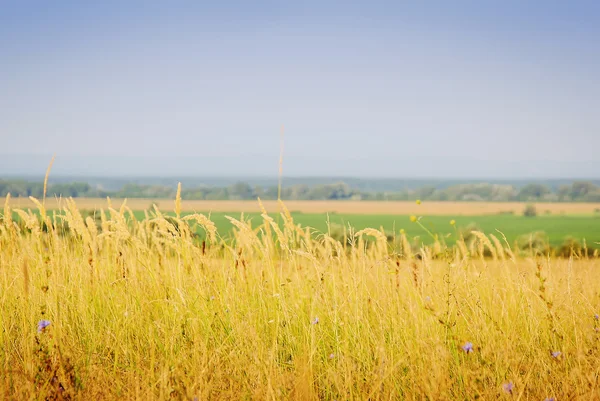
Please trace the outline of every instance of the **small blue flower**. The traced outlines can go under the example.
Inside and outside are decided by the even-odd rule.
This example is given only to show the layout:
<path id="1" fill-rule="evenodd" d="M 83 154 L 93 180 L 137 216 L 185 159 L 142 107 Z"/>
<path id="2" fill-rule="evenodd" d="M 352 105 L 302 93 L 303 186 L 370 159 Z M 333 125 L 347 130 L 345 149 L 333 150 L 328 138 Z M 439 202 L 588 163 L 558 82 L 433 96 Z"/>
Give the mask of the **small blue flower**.
<path id="1" fill-rule="evenodd" d="M 596 314 L 594 316 L 595 321 L 596 320 L 600 320 L 600 315 Z"/>
<path id="2" fill-rule="evenodd" d="M 502 386 L 503 390 L 507 393 L 512 394 L 514 388 L 514 384 L 511 382 L 507 382 L 509 383 L 504 383 Z"/>
<path id="3" fill-rule="evenodd" d="M 461 347 L 464 352 L 468 354 L 469 353 L 474 352 L 473 345 L 471 342 L 467 342 Z"/>
<path id="4" fill-rule="evenodd" d="M 552 357 L 555 358 L 559 358 L 562 354 L 562 352 L 558 351 L 553 351 L 555 352 L 551 352 Z"/>
<path id="5" fill-rule="evenodd" d="M 46 329 L 51 323 L 50 321 L 46 320 L 41 320 L 38 322 L 37 329 L 38 333 L 40 333 Z"/>
<path id="6" fill-rule="evenodd" d="M 314 325 L 319 323 L 319 319 L 318 317 L 314 317 L 316 318 L 310 323 Z"/>
<path id="7" fill-rule="evenodd" d="M 553 397 L 549 398 L 547 398 L 543 401 L 555 401 L 555 398 Z"/>

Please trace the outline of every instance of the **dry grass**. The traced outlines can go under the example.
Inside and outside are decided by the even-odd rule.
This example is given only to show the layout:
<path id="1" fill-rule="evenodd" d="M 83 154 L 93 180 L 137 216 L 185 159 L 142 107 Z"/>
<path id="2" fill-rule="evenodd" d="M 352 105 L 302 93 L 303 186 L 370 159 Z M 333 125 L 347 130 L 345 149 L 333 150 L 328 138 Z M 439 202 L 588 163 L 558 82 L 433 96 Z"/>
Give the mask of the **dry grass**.
<path id="1" fill-rule="evenodd" d="M 319 213 L 334 212 L 342 214 L 386 214 L 409 215 L 413 214 L 457 216 L 466 215 L 488 215 L 506 212 L 512 212 L 516 214 L 522 214 L 526 204 L 517 202 L 423 202 L 420 206 L 413 202 L 387 202 L 365 201 L 360 202 L 346 201 L 285 201 L 290 211 L 308 213 Z M 261 212 L 259 205 L 256 201 L 209 201 L 181 200 L 181 211 L 222 212 L 238 213 L 243 212 Z M 539 214 L 546 214 L 591 215 L 600 209 L 600 203 L 541 203 L 536 205 Z M 157 204 L 161 210 L 172 210 L 173 200 L 167 199 L 127 199 L 127 205 L 133 210 L 145 210 L 150 208 L 153 203 Z M 106 206 L 106 199 L 100 198 L 78 198 L 77 202 L 80 209 L 97 210 Z M 36 206 L 31 200 L 23 198 L 17 198 L 12 200 L 14 207 L 25 208 L 35 208 Z M 64 200 L 46 199 L 47 210 L 57 209 L 64 205 Z M 277 201 L 262 201 L 267 212 L 279 212 L 279 207 Z M 117 207 L 121 206 L 122 200 L 112 199 L 113 204 Z"/>
<path id="2" fill-rule="evenodd" d="M 326 235 L 317 236 L 294 223 L 288 212 L 281 213 L 282 228 L 266 215 L 261 227 L 251 227 L 243 220 L 231 219 L 236 229 L 235 240 L 226 243 L 217 237 L 205 244 L 194 242 L 187 222 L 178 218 L 166 220 L 158 210 L 142 221 L 128 221 L 130 210 L 117 204 L 103 213 L 100 227 L 77 212 L 85 205 L 69 201 L 64 211 L 70 230 L 65 233 L 62 218 L 29 216 L 26 229 L 12 222 L 10 204 L 6 206 L 0 229 L 0 399 L 107 399 L 180 400 L 237 399 L 352 400 L 533 399 L 600 399 L 600 322 L 594 316 L 600 309 L 600 266 L 597 259 L 560 260 L 543 258 L 513 259 L 498 240 L 491 242 L 481 233 L 475 242 L 448 249 L 443 246 L 399 251 L 378 230 L 368 229 L 353 235 L 343 244 Z M 198 214 L 191 220 L 211 231 L 210 220 Z M 483 247 L 495 248 L 494 260 L 482 257 Z M 51 324 L 37 331 L 39 321 L 46 320 Z M 409 244 L 402 233 L 399 243 Z"/>

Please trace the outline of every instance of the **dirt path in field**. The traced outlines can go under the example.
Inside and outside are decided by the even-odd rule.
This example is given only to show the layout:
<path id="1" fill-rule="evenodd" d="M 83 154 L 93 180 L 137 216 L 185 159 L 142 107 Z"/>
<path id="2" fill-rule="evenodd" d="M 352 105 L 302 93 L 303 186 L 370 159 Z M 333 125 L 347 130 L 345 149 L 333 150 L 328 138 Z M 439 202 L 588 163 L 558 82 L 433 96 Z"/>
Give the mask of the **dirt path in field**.
<path id="1" fill-rule="evenodd" d="M 327 213 L 352 214 L 443 215 L 457 216 L 462 215 L 480 215 L 506 213 L 522 214 L 525 204 L 516 202 L 507 203 L 487 202 L 423 202 L 420 206 L 413 202 L 383 202 L 365 201 L 361 202 L 345 201 L 286 201 L 285 204 L 290 211 L 308 213 Z M 258 201 L 202 201 L 194 200 L 190 201 L 182 200 L 182 211 L 213 212 L 260 212 Z M 536 205 L 539 215 L 550 214 L 586 214 L 591 215 L 600 211 L 600 203 L 540 203 Z M 165 199 L 127 199 L 127 206 L 135 211 L 148 209 L 153 203 L 157 204 L 162 211 L 172 211 L 174 207 L 174 201 Z M 80 210 L 107 208 L 107 200 L 99 198 L 76 198 L 76 204 Z M 28 199 L 20 198 L 13 198 L 10 205 L 14 208 L 36 208 L 33 202 Z M 275 201 L 263 201 L 265 208 L 270 212 L 279 212 L 279 204 Z M 46 209 L 55 209 L 64 204 L 64 200 L 47 199 Z M 112 199 L 112 206 L 118 209 L 124 200 L 118 199 Z"/>

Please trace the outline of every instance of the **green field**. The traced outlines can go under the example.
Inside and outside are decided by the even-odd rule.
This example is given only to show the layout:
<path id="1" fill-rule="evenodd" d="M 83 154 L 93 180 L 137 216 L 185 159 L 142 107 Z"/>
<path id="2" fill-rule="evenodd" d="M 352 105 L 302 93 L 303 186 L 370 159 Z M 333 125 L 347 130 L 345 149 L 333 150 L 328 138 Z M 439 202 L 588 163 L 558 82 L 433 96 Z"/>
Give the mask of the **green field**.
<path id="1" fill-rule="evenodd" d="M 485 233 L 500 236 L 497 231 L 503 233 L 511 245 L 521 237 L 531 233 L 540 231 L 546 234 L 548 244 L 552 247 L 558 247 L 568 238 L 574 238 L 582 244 L 585 242 L 589 248 L 600 248 L 600 216 L 562 215 L 546 215 L 534 217 L 528 217 L 507 214 L 507 215 L 453 216 L 420 216 L 420 223 L 432 233 L 437 235 L 448 245 L 454 245 L 458 233 L 463 232 L 468 228 L 475 228 Z M 419 224 L 411 222 L 409 215 L 341 214 L 315 214 L 292 212 L 291 214 L 296 224 L 312 228 L 318 232 L 328 232 L 328 221 L 334 226 L 350 226 L 357 231 L 366 228 L 383 228 L 388 234 L 399 233 L 402 229 L 409 238 L 419 237 L 424 243 L 431 243 L 431 237 Z M 220 235 L 224 238 L 229 238 L 233 227 L 226 216 L 239 219 L 243 216 L 238 212 L 216 212 L 210 214 L 210 218 L 215 224 Z M 259 213 L 245 213 L 242 218 L 253 221 L 252 226 L 257 227 L 263 222 Z M 144 211 L 134 211 L 135 219 L 144 220 Z M 202 230 L 198 230 L 198 234 L 201 238 L 205 235 Z M 270 214 L 277 222 L 278 214 Z M 450 223 L 452 219 L 456 222 L 454 228 Z M 16 213 L 13 218 L 18 221 Z M 165 213 L 166 216 L 174 213 Z M 182 213 L 183 216 L 190 213 Z"/>
<path id="2" fill-rule="evenodd" d="M 454 219 L 456 223 L 456 230 L 461 230 L 472 224 L 485 233 L 493 233 L 497 234 L 496 230 L 502 231 L 511 244 L 520 236 L 537 231 L 545 232 L 551 246 L 559 246 L 568 237 L 573 237 L 581 242 L 585 240 L 590 247 L 600 240 L 600 216 L 549 216 L 527 217 L 512 215 L 487 215 L 483 216 L 423 216 L 420 221 L 426 228 L 442 237 L 446 237 L 447 244 L 453 244 L 455 239 L 455 228 L 450 225 L 450 221 Z M 429 235 L 417 224 L 410 221 L 410 216 L 394 215 L 376 215 L 336 214 L 314 214 L 292 213 L 295 222 L 305 227 L 311 227 L 321 232 L 327 232 L 327 219 L 333 224 L 349 225 L 358 230 L 369 227 L 376 228 L 382 227 L 388 232 L 399 232 L 402 228 L 409 237 L 419 236 L 427 243 Z M 229 216 L 240 219 L 240 212 L 231 213 L 212 213 L 210 217 L 217 227 L 220 234 L 226 237 L 233 227 L 225 216 Z M 261 215 L 249 213 L 244 215 L 245 220 L 252 219 L 254 228 L 262 222 Z M 136 218 L 141 219 L 145 216 L 143 212 L 135 212 Z M 277 215 L 272 215 L 275 220 Z"/>

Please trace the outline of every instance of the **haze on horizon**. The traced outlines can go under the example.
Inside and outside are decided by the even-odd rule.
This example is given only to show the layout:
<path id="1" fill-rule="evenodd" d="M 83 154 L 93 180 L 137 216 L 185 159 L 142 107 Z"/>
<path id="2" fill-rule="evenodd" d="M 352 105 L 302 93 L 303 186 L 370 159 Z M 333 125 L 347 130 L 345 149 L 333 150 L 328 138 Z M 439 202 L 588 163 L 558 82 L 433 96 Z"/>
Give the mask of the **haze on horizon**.
<path id="1" fill-rule="evenodd" d="M 43 174 L 52 154 L 57 155 L 53 175 L 146 176 L 274 176 L 278 168 L 280 127 L 285 126 L 284 174 L 296 176 L 418 177 L 461 178 L 600 177 L 600 3 L 593 1 L 509 1 L 498 3 L 468 1 L 401 4 L 379 1 L 361 4 L 337 1 L 292 3 L 256 2 L 153 4 L 138 1 L 89 3 L 59 0 L 54 2 L 6 2 L 0 14 L 0 175 Z"/>

